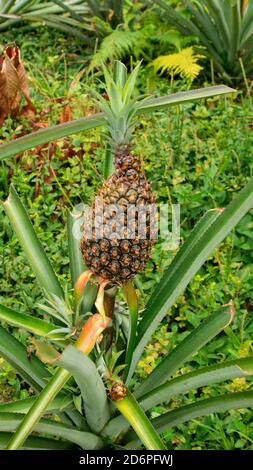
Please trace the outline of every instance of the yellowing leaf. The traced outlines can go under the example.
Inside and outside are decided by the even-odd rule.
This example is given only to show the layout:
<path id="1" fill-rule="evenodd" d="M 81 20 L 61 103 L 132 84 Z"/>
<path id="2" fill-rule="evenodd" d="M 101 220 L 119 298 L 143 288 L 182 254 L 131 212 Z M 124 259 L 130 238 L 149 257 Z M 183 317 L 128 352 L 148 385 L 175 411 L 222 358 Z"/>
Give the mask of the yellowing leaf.
<path id="1" fill-rule="evenodd" d="M 52 364 L 58 360 L 60 359 L 61 353 L 60 353 L 54 348 L 50 345 L 44 342 L 33 339 L 33 343 L 36 349 L 36 354 L 42 362 L 50 364 Z"/>
<path id="2" fill-rule="evenodd" d="M 203 68 L 196 62 L 203 57 L 202 56 L 194 53 L 193 47 L 189 47 L 181 50 L 180 52 L 164 56 L 160 56 L 153 61 L 154 68 L 156 72 L 162 73 L 167 72 L 171 74 L 178 74 L 183 77 L 192 82 L 198 75 Z"/>

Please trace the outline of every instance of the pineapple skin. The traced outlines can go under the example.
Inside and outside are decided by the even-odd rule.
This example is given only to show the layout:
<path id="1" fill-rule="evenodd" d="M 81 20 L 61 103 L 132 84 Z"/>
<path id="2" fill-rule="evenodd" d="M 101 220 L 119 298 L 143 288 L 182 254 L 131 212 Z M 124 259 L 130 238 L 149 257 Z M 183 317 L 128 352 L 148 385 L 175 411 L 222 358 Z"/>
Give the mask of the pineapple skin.
<path id="1" fill-rule="evenodd" d="M 92 207 L 91 237 L 87 238 L 84 230 L 81 242 L 81 251 L 86 266 L 96 275 L 115 284 L 122 285 L 143 269 L 151 255 L 151 249 L 154 242 L 154 231 L 156 216 L 152 211 L 146 210 L 148 205 L 154 204 L 155 199 L 150 186 L 141 168 L 140 158 L 132 153 L 129 145 L 122 145 L 115 149 L 114 158 L 115 172 L 106 180 L 97 195 L 102 201 L 103 220 L 100 226 L 99 217 L 96 221 L 98 229 L 103 228 L 102 236 L 98 237 L 94 226 L 95 208 L 95 202 Z M 120 238 L 113 235 L 115 216 L 114 205 L 122 209 L 121 218 L 122 230 Z M 138 220 L 139 224 L 140 233 L 138 233 Z M 139 210 L 137 214 L 135 208 Z"/>

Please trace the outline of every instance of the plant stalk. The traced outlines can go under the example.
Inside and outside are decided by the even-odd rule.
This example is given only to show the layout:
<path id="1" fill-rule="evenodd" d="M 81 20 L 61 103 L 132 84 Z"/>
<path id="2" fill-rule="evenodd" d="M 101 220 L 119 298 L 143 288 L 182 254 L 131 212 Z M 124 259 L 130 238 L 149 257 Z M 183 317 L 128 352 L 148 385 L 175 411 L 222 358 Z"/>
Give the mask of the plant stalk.
<path id="1" fill-rule="evenodd" d="M 128 281 L 123 287 L 124 294 L 126 298 L 129 310 L 130 324 L 130 328 L 129 332 L 127 348 L 125 360 L 126 366 L 124 373 L 124 378 L 126 378 L 128 374 L 132 358 L 136 343 L 137 332 L 138 318 L 138 299 L 132 282 Z"/>
<path id="2" fill-rule="evenodd" d="M 117 401 L 113 401 L 114 404 L 121 413 L 128 421 L 144 445 L 148 450 L 167 450 L 163 442 L 144 412 L 140 406 L 128 389 L 126 397 L 121 400 Z"/>
<path id="3" fill-rule="evenodd" d="M 106 149 L 104 164 L 103 169 L 103 175 L 104 179 L 106 179 L 112 174 L 114 170 L 113 157 L 110 145 L 108 143 Z"/>

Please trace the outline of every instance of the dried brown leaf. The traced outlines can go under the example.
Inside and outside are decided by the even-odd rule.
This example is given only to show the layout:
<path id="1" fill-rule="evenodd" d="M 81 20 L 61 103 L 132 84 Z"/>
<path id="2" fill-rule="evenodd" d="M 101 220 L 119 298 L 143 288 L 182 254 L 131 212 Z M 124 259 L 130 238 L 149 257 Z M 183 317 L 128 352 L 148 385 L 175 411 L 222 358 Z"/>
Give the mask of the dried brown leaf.
<path id="1" fill-rule="evenodd" d="M 4 50 L 0 57 L 0 125 L 2 124 L 6 116 L 9 114 L 15 115 L 18 110 L 20 99 L 20 94 L 22 93 L 26 99 L 27 105 L 31 110 L 35 111 L 31 102 L 25 70 L 21 60 L 19 47 L 12 45 L 8 45 Z"/>
<path id="2" fill-rule="evenodd" d="M 7 54 L 4 52 L 1 58 L 0 63 L 0 120 L 2 120 L 13 110 L 17 107 L 19 98 L 18 99 L 19 89 L 19 81 L 17 73 L 12 63 Z"/>
<path id="3" fill-rule="evenodd" d="M 59 122 L 60 124 L 71 121 L 72 119 L 72 110 L 70 105 L 65 105 L 62 110 L 60 115 Z"/>

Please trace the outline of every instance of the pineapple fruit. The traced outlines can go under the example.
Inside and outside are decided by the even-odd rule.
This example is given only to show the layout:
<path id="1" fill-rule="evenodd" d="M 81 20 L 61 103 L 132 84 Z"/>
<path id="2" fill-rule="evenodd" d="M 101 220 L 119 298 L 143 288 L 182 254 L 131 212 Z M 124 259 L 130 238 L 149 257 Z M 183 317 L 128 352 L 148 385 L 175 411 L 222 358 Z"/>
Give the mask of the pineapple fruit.
<path id="1" fill-rule="evenodd" d="M 152 190 L 143 172 L 140 157 L 131 151 L 131 137 L 139 102 L 132 97 L 135 83 L 140 64 L 135 68 L 128 78 L 126 68 L 121 62 L 116 61 L 113 75 L 104 67 L 106 90 L 108 100 L 98 95 L 97 96 L 107 124 L 107 129 L 114 161 L 115 172 L 106 180 L 96 196 L 92 209 L 92 216 L 89 220 L 89 231 L 85 225 L 81 242 L 81 249 L 85 264 L 91 272 L 103 279 L 109 281 L 113 284 L 122 285 L 143 269 L 150 256 L 154 240 L 156 215 Z"/>

